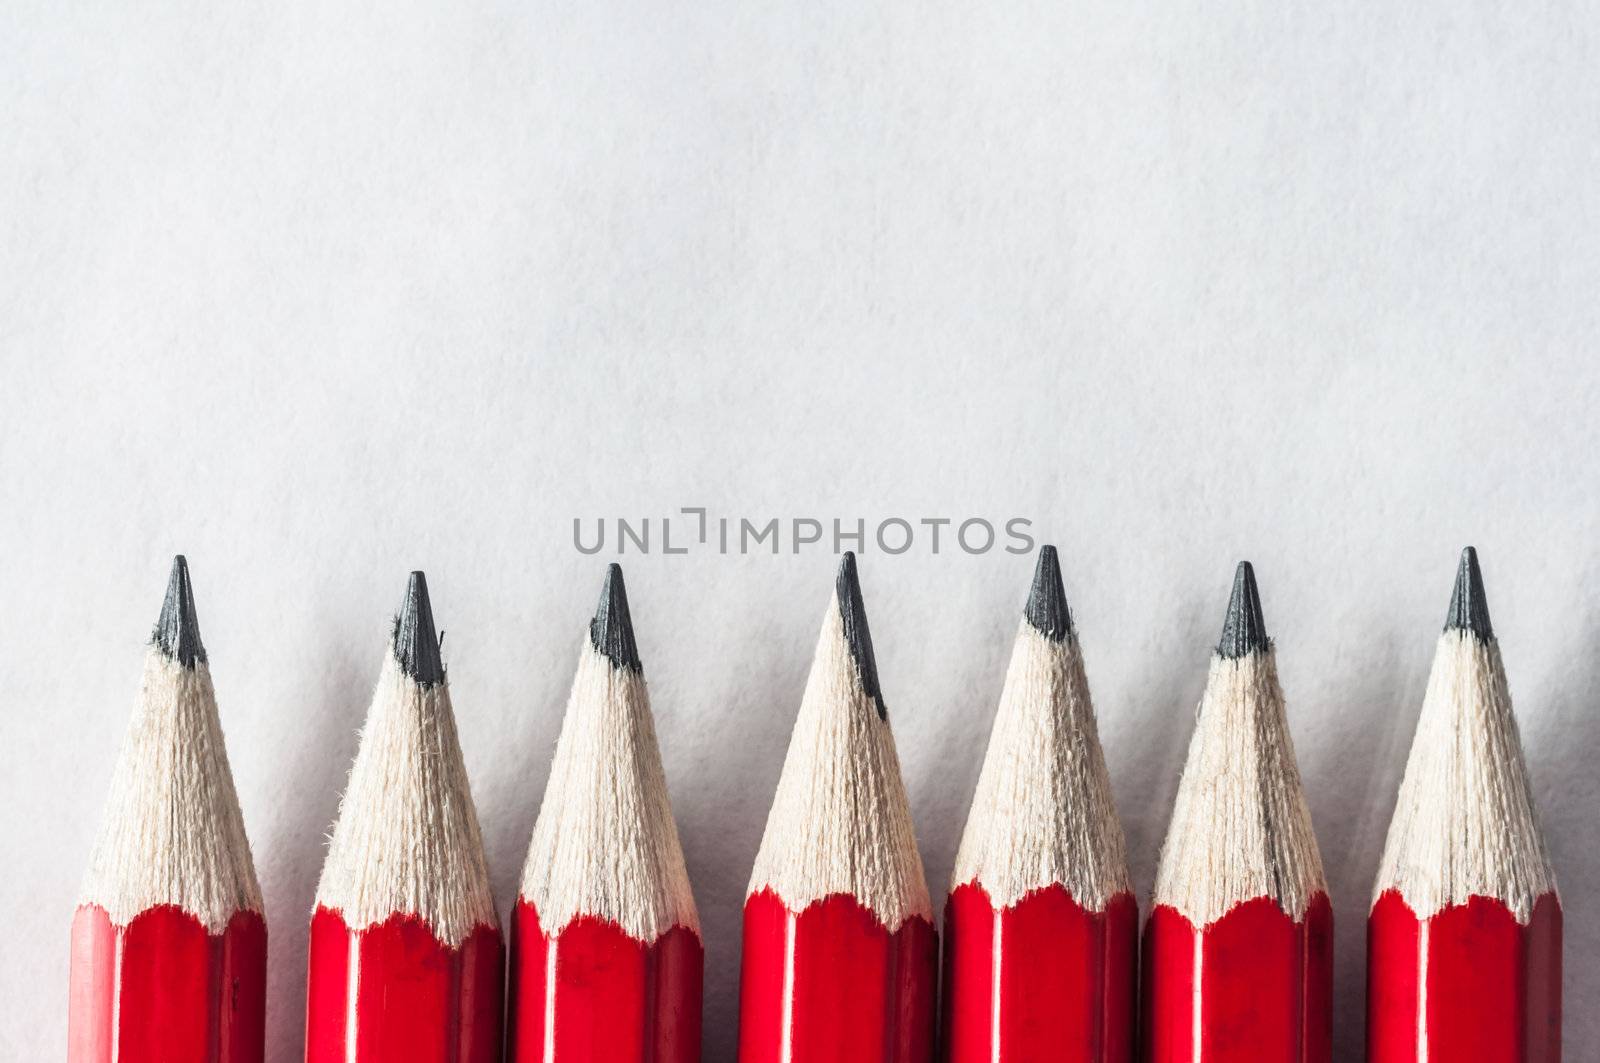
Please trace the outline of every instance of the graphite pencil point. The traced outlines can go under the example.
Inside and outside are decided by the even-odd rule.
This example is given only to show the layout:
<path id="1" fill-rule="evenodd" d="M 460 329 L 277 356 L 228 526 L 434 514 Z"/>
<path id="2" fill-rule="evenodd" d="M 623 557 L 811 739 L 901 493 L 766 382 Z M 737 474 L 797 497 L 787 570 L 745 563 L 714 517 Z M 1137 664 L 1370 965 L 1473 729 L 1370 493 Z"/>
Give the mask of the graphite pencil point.
<path id="1" fill-rule="evenodd" d="M 864 693 L 875 702 L 880 719 L 886 719 L 886 708 L 881 693 L 875 657 L 858 578 L 854 552 L 845 552 L 841 561 L 836 580 L 836 591 L 843 627 L 844 637 L 858 674 Z"/>
<path id="2" fill-rule="evenodd" d="M 1263 614 L 1256 582 L 1251 564 L 1242 560 L 1237 567 L 1231 596 L 1221 637 L 1216 651 L 1218 656 L 1229 659 L 1238 659 L 1269 648 L 1270 640 L 1266 633 Z"/>
<path id="3" fill-rule="evenodd" d="M 1457 630 L 1471 633 L 1481 641 L 1488 642 L 1494 638 L 1481 574 L 1475 549 L 1470 545 L 1462 550 L 1445 627 L 1446 631 Z"/>
<path id="4" fill-rule="evenodd" d="M 608 658 L 615 667 L 642 673 L 642 664 L 638 654 L 621 566 L 615 562 L 609 566 L 597 609 L 589 627 L 590 638 L 595 650 Z"/>
<path id="5" fill-rule="evenodd" d="M 173 559 L 169 581 L 160 615 L 152 635 L 152 642 L 165 656 L 190 669 L 207 660 L 198 625 L 190 579 L 185 556 L 177 555 Z"/>
<path id="6" fill-rule="evenodd" d="M 1029 595 L 1024 612 L 1026 620 L 1036 631 L 1055 642 L 1067 642 L 1073 635 L 1072 620 L 1061 575 L 1056 548 L 1050 544 L 1041 547 Z"/>
<path id="7" fill-rule="evenodd" d="M 393 653 L 403 673 L 423 687 L 430 687 L 443 681 L 445 675 L 424 572 L 414 570 L 410 575 L 405 599 L 401 611 L 394 624 Z"/>

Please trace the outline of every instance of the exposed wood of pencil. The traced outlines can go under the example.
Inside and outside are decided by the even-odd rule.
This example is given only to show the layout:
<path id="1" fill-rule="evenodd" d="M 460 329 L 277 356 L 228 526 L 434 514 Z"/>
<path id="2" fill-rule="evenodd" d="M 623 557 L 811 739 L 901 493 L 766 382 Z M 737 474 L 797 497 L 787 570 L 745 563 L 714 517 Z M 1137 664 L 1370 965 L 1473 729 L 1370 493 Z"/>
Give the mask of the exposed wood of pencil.
<path id="1" fill-rule="evenodd" d="M 969 818 L 958 851 L 945 924 L 944 1044 L 951 1063 L 1066 1058 L 1091 1063 L 1125 1063 L 1133 1052 L 1138 926 L 1125 853 L 1085 671 L 1054 547 L 1044 546 L 1016 640 Z"/>
<path id="2" fill-rule="evenodd" d="M 641 1063 L 688 1063 L 699 1060 L 703 953 L 696 910 L 674 820 L 620 566 L 612 564 L 582 648 L 544 798 L 533 833 L 512 918 L 510 1058 L 514 1063 L 561 1063 L 568 1060 L 632 1060 Z"/>
<path id="3" fill-rule="evenodd" d="M 1368 1058 L 1376 1063 L 1490 1059 L 1507 1063 L 1549 1063 L 1561 1057 L 1562 910 L 1538 819 L 1498 642 L 1494 636 L 1476 553 L 1470 546 L 1463 551 L 1444 631 L 1440 637 L 1375 888 L 1369 923 Z"/>
<path id="4" fill-rule="evenodd" d="M 745 1063 L 841 1063 L 926 1060 L 932 1050 L 937 943 L 928 893 L 878 675 L 853 554 L 844 555 L 752 877 L 745 908 L 741 986 L 740 1059 Z"/>
<path id="5" fill-rule="evenodd" d="M 477 820 L 461 752 L 425 579 L 415 571 L 393 631 L 318 886 L 310 942 L 307 1021 L 307 1063 L 377 1063 L 401 1058 L 413 1063 L 498 1063 L 501 1041 L 502 946 Z"/>
<path id="6" fill-rule="evenodd" d="M 1239 564 L 1224 629 L 1211 665 L 1161 858 L 1144 941 L 1144 1045 L 1149 1063 L 1197 1063 L 1217 1059 L 1249 1059 L 1258 1063 L 1327 1063 L 1331 1050 L 1332 919 L 1321 862 L 1290 739 L 1283 697 L 1252 568 Z"/>
<path id="7" fill-rule="evenodd" d="M 73 926 L 67 1059 L 73 1063 L 258 1063 L 263 1058 L 266 938 L 261 899 L 227 756 L 185 558 L 174 558 L 165 601 L 146 656 L 141 691 L 112 780 L 105 818 L 91 860 Z"/>

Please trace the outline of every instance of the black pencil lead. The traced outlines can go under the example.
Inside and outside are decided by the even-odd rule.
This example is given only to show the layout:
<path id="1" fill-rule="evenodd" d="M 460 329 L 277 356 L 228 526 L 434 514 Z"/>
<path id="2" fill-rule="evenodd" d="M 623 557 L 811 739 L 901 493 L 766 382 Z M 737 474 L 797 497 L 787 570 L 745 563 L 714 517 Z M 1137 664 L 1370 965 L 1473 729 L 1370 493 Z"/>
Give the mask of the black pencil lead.
<path id="1" fill-rule="evenodd" d="M 163 605 L 152 636 L 152 643 L 168 658 L 176 661 L 184 668 L 192 669 L 207 660 L 198 625 L 191 583 L 186 560 L 183 555 L 176 555 L 173 560 Z"/>
<path id="2" fill-rule="evenodd" d="M 424 688 L 443 682 L 445 675 L 425 577 L 422 571 L 413 571 L 409 577 L 406 595 L 401 611 L 394 621 L 392 648 L 402 672 Z"/>
<path id="3" fill-rule="evenodd" d="M 1073 637 L 1073 623 L 1065 593 L 1056 548 L 1051 545 L 1044 545 L 1040 549 L 1031 587 L 1024 613 L 1027 622 L 1042 635 L 1055 642 L 1067 642 Z"/>
<path id="4" fill-rule="evenodd" d="M 642 673 L 642 666 L 637 649 L 621 566 L 616 563 L 610 563 L 598 606 L 589 627 L 590 638 L 595 650 L 607 657 L 615 667 Z"/>
<path id="5" fill-rule="evenodd" d="M 859 584 L 855 555 L 845 551 L 836 578 L 836 592 L 843 625 L 843 634 L 856 668 L 864 692 L 874 701 L 881 719 L 887 720 L 886 708 L 881 692 L 873 647 Z"/>
<path id="6" fill-rule="evenodd" d="M 1475 548 L 1468 546 L 1462 550 L 1445 627 L 1445 631 L 1456 630 L 1469 632 L 1484 642 L 1492 641 L 1494 637 L 1488 609 L 1486 596 Z"/>
<path id="7" fill-rule="evenodd" d="M 1216 651 L 1219 656 L 1230 659 L 1242 658 L 1253 652 L 1264 651 L 1270 647 L 1270 640 L 1267 635 L 1257 586 L 1252 567 L 1248 561 L 1241 561 L 1237 567 L 1231 596 L 1221 637 Z"/>

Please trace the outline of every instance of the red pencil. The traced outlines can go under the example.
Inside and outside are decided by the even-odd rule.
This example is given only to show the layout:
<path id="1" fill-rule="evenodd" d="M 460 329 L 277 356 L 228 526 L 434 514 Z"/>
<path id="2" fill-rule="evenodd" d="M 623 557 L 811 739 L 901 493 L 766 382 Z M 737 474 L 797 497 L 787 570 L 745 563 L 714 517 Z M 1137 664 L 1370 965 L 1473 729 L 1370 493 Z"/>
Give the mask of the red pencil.
<path id="1" fill-rule="evenodd" d="M 932 1057 L 938 940 L 906 795 L 881 693 L 853 555 L 845 553 L 751 880 L 745 907 L 741 983 L 739 1058 L 745 1063 L 924 1063 Z"/>
<path id="2" fill-rule="evenodd" d="M 1133 1054 L 1138 934 L 1137 908 L 1127 871 L 1123 833 L 1117 818 L 1084 668 L 1054 548 L 1046 545 L 1040 555 L 956 865 L 945 917 L 944 1046 L 950 1063 L 1020 1063 L 1037 1060 L 1127 1063 Z"/>
<path id="3" fill-rule="evenodd" d="M 68 1048 L 69 1063 L 261 1063 L 264 1050 L 266 935 L 260 894 L 226 752 L 205 650 L 201 641 L 185 558 L 175 557 L 166 596 L 146 659 L 141 694 L 113 777 L 107 810 L 72 927 Z"/>
<path id="4" fill-rule="evenodd" d="M 1149 1063 L 1327 1063 L 1331 1054 L 1332 917 L 1322 867 L 1290 739 L 1272 644 L 1266 635 L 1255 580 L 1249 563 L 1240 563 L 1221 641 L 1212 662 L 1160 863 L 1144 944 L 1144 1054 Z"/>
<path id="5" fill-rule="evenodd" d="M 1556 1063 L 1561 1053 L 1562 912 L 1553 872 L 1539 826 L 1499 648 L 1491 626 L 1476 554 L 1469 546 L 1462 555 L 1450 608 L 1438 646 L 1377 882 L 1369 923 L 1368 1058 L 1373 1063 Z"/>
<path id="6" fill-rule="evenodd" d="M 612 564 L 584 645 L 512 915 L 510 1063 L 583 1063 L 606 1060 L 646 1063 L 691 1063 L 700 1059 L 703 950 L 695 906 L 673 816 L 620 566 Z"/>
<path id="7" fill-rule="evenodd" d="M 424 576 L 414 571 L 374 695 L 319 883 L 310 931 L 306 1058 L 309 1063 L 499 1063 L 501 1043 L 503 952 L 475 810 L 462 757 Z"/>

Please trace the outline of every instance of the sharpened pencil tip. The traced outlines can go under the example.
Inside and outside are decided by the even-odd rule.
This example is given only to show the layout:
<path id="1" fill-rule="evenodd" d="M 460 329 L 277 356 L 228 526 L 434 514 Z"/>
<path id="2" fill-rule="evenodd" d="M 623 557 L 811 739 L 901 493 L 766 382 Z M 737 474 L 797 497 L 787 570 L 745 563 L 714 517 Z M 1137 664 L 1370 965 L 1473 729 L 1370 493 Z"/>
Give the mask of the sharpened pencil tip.
<path id="1" fill-rule="evenodd" d="M 1040 549 L 1031 587 L 1024 613 L 1026 621 L 1042 635 L 1055 642 L 1066 642 L 1073 637 L 1072 619 L 1065 593 L 1056 548 L 1051 545 L 1044 545 Z"/>
<path id="2" fill-rule="evenodd" d="M 405 600 L 394 624 L 392 649 L 403 673 L 424 688 L 443 682 L 445 676 L 425 576 L 422 571 L 413 571 L 409 577 Z"/>
<path id="3" fill-rule="evenodd" d="M 1475 548 L 1468 545 L 1462 550 L 1445 627 L 1445 631 L 1458 630 L 1471 633 L 1484 643 L 1494 639 L 1482 577 Z"/>
<path id="4" fill-rule="evenodd" d="M 637 650 L 621 565 L 612 562 L 608 568 L 599 603 L 589 628 L 591 642 L 596 651 L 608 658 L 615 667 L 642 674 L 642 665 Z"/>
<path id="5" fill-rule="evenodd" d="M 191 583 L 186 560 L 183 555 L 176 555 L 173 560 L 163 605 L 155 628 L 152 634 L 152 643 L 167 657 L 178 662 L 182 667 L 190 669 L 207 660 L 198 625 Z"/>
<path id="6" fill-rule="evenodd" d="M 851 552 L 845 552 L 841 561 L 836 580 L 836 595 L 842 620 L 844 638 L 854 661 L 863 690 L 875 703 L 880 719 L 887 720 L 886 708 L 881 693 L 875 657 L 858 578 L 855 555 Z"/>
<path id="7" fill-rule="evenodd" d="M 1242 560 L 1237 567 L 1231 596 L 1221 637 L 1216 651 L 1219 656 L 1230 659 L 1242 658 L 1253 652 L 1264 651 L 1270 647 L 1270 640 L 1267 635 L 1257 586 L 1251 563 Z"/>

